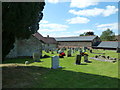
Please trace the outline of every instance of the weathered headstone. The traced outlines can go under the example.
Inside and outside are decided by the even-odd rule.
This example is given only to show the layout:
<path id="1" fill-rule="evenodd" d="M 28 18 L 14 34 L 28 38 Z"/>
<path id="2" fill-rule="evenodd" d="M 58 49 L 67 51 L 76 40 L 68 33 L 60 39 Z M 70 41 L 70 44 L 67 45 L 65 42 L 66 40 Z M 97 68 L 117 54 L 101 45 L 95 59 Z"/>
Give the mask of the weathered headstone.
<path id="1" fill-rule="evenodd" d="M 84 62 L 90 63 L 92 62 L 88 60 L 88 55 L 84 55 Z"/>
<path id="2" fill-rule="evenodd" d="M 90 53 L 92 53 L 92 49 L 90 49 Z"/>
<path id="3" fill-rule="evenodd" d="M 40 61 L 40 53 L 38 52 L 34 52 L 33 55 L 33 60 L 36 61 Z"/>
<path id="4" fill-rule="evenodd" d="M 59 68 L 59 56 L 53 56 L 52 59 L 52 67 L 50 68 L 55 69 Z"/>
<path id="5" fill-rule="evenodd" d="M 76 57 L 76 64 L 80 65 L 81 63 L 81 55 L 79 53 Z"/>
<path id="6" fill-rule="evenodd" d="M 67 52 L 67 57 L 71 57 L 71 50 L 70 48 Z"/>
<path id="7" fill-rule="evenodd" d="M 98 58 L 97 54 L 95 57 L 96 58 Z"/>
<path id="8" fill-rule="evenodd" d="M 107 56 L 107 59 L 111 58 L 109 57 L 111 56 Z"/>
<path id="9" fill-rule="evenodd" d="M 88 61 L 88 55 L 84 55 L 84 61 Z"/>

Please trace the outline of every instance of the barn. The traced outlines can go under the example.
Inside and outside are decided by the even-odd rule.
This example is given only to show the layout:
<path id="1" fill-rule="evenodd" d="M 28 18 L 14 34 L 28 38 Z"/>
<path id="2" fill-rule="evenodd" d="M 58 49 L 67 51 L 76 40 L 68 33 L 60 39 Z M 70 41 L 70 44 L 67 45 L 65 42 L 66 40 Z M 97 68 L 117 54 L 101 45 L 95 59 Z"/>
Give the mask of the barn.
<path id="1" fill-rule="evenodd" d="M 76 37 L 57 37 L 55 38 L 58 43 L 58 47 L 60 48 L 65 47 L 91 47 L 92 49 L 92 46 L 97 46 L 101 41 L 99 37 L 97 36 L 80 36 Z"/>

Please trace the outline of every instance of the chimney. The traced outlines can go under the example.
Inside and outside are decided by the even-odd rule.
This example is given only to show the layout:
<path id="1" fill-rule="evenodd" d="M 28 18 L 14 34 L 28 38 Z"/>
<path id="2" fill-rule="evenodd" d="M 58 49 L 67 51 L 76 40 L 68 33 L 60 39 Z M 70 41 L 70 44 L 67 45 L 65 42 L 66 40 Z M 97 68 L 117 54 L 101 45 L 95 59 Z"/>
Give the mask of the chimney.
<path id="1" fill-rule="evenodd" d="M 47 35 L 47 38 L 49 38 L 49 35 Z"/>

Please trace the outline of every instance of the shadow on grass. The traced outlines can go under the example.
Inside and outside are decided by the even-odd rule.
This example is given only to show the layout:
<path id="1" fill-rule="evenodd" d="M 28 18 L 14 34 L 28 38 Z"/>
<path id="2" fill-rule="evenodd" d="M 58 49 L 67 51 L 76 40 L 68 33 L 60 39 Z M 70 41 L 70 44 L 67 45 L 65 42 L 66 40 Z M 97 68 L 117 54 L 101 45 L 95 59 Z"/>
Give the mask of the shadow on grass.
<path id="1" fill-rule="evenodd" d="M 92 74 L 85 73 L 79 72 L 67 71 L 60 68 L 58 69 L 53 69 L 40 67 L 34 66 L 19 66 L 15 67 L 3 67 L 2 70 L 2 82 L 3 88 L 118 88 L 118 80 L 117 78 L 113 78 L 105 76 L 103 76 Z"/>

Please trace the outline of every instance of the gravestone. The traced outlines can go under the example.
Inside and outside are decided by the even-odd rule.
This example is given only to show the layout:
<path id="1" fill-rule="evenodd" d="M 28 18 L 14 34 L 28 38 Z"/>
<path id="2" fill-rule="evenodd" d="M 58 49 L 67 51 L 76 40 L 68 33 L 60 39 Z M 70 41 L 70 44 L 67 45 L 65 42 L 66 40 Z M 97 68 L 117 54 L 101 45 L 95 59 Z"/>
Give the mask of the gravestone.
<path id="1" fill-rule="evenodd" d="M 109 57 L 111 56 L 107 56 L 107 59 L 111 58 Z"/>
<path id="2" fill-rule="evenodd" d="M 71 50 L 70 48 L 67 52 L 67 57 L 71 57 Z"/>
<path id="3" fill-rule="evenodd" d="M 50 68 L 55 69 L 59 68 L 59 56 L 53 56 L 52 59 L 52 66 L 51 64 L 52 67 Z"/>
<path id="4" fill-rule="evenodd" d="M 88 55 L 84 55 L 84 61 L 88 61 Z"/>
<path id="5" fill-rule="evenodd" d="M 92 49 L 90 49 L 90 53 L 92 53 Z"/>
<path id="6" fill-rule="evenodd" d="M 81 63 L 81 55 L 78 54 L 76 57 L 76 64 L 80 65 Z"/>
<path id="7" fill-rule="evenodd" d="M 40 53 L 38 52 L 34 52 L 33 55 L 33 60 L 36 61 L 40 61 Z"/>
<path id="8" fill-rule="evenodd" d="M 49 49 L 47 49 L 46 52 L 49 53 Z"/>
<path id="9" fill-rule="evenodd" d="M 96 58 L 98 58 L 97 54 L 95 57 Z"/>
<path id="10" fill-rule="evenodd" d="M 62 50 L 59 50 L 58 53 L 59 54 L 63 52 Z"/>
<path id="11" fill-rule="evenodd" d="M 80 49 L 79 51 L 80 55 L 82 53 L 82 49 Z"/>
<path id="12" fill-rule="evenodd" d="M 103 58 L 107 58 L 105 56 L 101 56 Z"/>
<path id="13" fill-rule="evenodd" d="M 88 60 L 88 55 L 84 55 L 84 62 L 90 63 L 92 62 Z"/>
<path id="14" fill-rule="evenodd" d="M 72 48 L 71 53 L 72 55 L 74 52 Z"/>
<path id="15" fill-rule="evenodd" d="M 118 47 L 117 46 L 116 52 L 119 53 L 120 53 L 120 48 Z"/>
<path id="16" fill-rule="evenodd" d="M 73 48 L 72 52 L 75 53 L 75 50 Z"/>
<path id="17" fill-rule="evenodd" d="M 86 47 L 83 47 L 83 52 L 86 52 Z"/>

